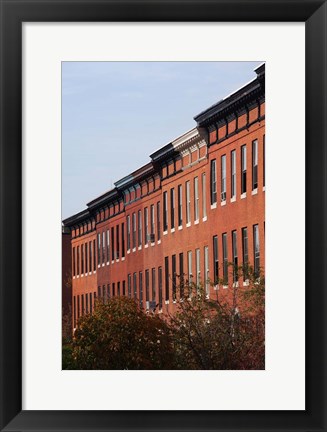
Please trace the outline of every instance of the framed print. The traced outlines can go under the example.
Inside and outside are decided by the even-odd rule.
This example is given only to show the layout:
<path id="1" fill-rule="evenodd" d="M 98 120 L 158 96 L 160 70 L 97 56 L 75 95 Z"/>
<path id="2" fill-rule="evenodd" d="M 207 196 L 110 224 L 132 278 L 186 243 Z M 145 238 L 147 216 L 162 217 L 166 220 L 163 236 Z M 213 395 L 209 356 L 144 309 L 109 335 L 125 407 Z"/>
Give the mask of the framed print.
<path id="1" fill-rule="evenodd" d="M 326 399 L 326 304 L 325 287 L 326 237 L 326 148 L 326 3 L 322 1 L 267 2 L 262 1 L 196 2 L 29 1 L 18 2 L 1 0 L 1 306 L 1 430 L 226 430 L 326 430 Z M 247 249 L 253 259 L 255 288 L 263 282 L 257 272 L 266 257 L 266 327 L 260 342 L 263 356 L 251 344 L 245 360 L 225 363 L 197 364 L 187 351 L 169 358 L 169 346 L 156 354 L 143 343 L 142 365 L 128 358 L 128 366 L 85 362 L 81 367 L 61 368 L 61 221 L 73 237 L 70 245 L 73 295 L 71 315 L 76 348 L 84 312 L 95 319 L 94 307 L 100 310 L 122 301 L 121 293 L 136 300 L 149 316 L 170 313 L 176 302 L 189 306 L 199 293 L 201 274 L 208 274 L 213 283 L 202 283 L 209 300 L 215 293 L 248 284 Z M 110 98 L 115 110 L 109 112 L 118 124 L 123 118 L 127 126 L 119 126 L 116 142 L 126 133 L 137 110 L 131 106 L 137 91 L 126 83 L 152 69 L 155 76 L 168 70 L 171 76 L 182 63 L 184 76 L 194 74 L 208 85 L 215 105 L 205 104 L 189 116 L 196 122 L 169 141 L 159 141 L 164 132 L 158 132 L 149 165 L 135 164 L 115 177 L 112 189 L 103 195 L 107 185 L 82 202 L 88 206 L 62 215 L 61 171 L 65 164 L 66 116 L 66 92 L 89 85 L 75 79 L 88 61 L 87 79 L 100 82 L 103 68 L 117 68 L 119 78 L 131 77 L 120 85 L 113 74 L 111 80 L 123 99 L 130 90 L 125 106 Z M 217 81 L 211 79 L 209 67 L 216 62 L 254 61 L 249 83 L 239 77 L 240 88 L 217 96 Z M 217 206 L 221 213 L 231 207 L 253 202 L 255 213 L 261 205 L 253 200 L 266 196 L 266 214 L 214 233 L 206 227 Z M 178 246 L 178 241 L 154 264 L 138 268 L 134 257 L 158 252 L 164 243 L 197 229 L 197 224 L 209 238 L 189 247 Z M 234 306 L 228 341 L 233 347 L 245 313 Z M 105 280 L 107 270 L 121 266 L 130 261 L 126 275 Z M 139 144 L 135 156 L 144 151 L 145 131 L 135 125 L 133 137 Z M 95 278 L 90 292 L 79 291 L 82 279 Z M 194 82 L 188 91 L 198 103 L 201 85 Z M 89 96 L 80 101 L 72 98 L 73 107 L 92 106 Z M 184 80 L 170 83 L 173 95 L 181 91 Z M 168 331 L 161 329 L 154 335 L 164 345 Z M 182 287 L 197 288 L 181 302 Z M 215 322 L 211 311 L 204 323 L 205 329 Z M 176 277 L 184 274 L 188 282 L 177 286 Z M 80 118 L 74 129 L 87 133 Z M 136 333 L 128 332 L 129 352 L 133 353 L 130 336 Z M 65 88 L 67 75 L 74 85 Z M 87 111 L 83 121 L 90 121 L 91 111 Z M 229 260 L 234 266 L 231 274 L 228 270 Z M 153 102 L 153 110 L 159 109 L 159 102 Z M 107 152 L 113 161 L 113 146 Z M 235 271 L 242 262 L 241 276 Z M 97 64 L 97 75 L 89 72 Z M 263 251 L 261 239 L 268 238 Z"/>

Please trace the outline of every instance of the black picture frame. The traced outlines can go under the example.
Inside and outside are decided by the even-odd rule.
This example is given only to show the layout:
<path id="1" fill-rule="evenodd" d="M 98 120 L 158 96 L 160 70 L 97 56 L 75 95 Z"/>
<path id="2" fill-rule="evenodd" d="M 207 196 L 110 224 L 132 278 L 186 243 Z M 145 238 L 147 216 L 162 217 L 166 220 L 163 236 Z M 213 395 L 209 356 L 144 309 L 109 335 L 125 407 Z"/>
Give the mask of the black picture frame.
<path id="1" fill-rule="evenodd" d="M 0 180 L 1 184 L 0 229 L 0 279 L 1 334 L 0 347 L 0 426 L 3 431 L 30 431 L 35 430 L 68 431 L 76 430 L 91 431 L 139 431 L 143 430 L 162 431 L 243 431 L 247 430 L 274 431 L 290 430 L 295 431 L 325 431 L 327 407 L 327 349 L 326 242 L 326 119 L 326 50 L 327 12 L 326 1 L 316 0 L 204 0 L 150 1 L 34 0 L 0 0 L 1 26 L 1 86 L 0 91 L 1 113 Z M 306 74 L 306 233 L 306 411 L 61 411 L 22 411 L 22 187 L 22 22 L 31 22 L 166 21 L 200 21 L 305 22 Z M 285 71 L 285 80 L 291 80 L 296 71 Z"/>

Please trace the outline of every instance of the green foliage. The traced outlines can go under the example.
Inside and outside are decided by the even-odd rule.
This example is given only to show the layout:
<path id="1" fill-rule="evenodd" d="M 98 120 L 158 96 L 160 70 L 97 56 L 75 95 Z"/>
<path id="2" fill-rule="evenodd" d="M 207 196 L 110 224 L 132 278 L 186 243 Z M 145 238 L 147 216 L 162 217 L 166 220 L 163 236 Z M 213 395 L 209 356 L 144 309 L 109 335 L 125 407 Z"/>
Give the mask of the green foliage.
<path id="1" fill-rule="evenodd" d="M 169 328 L 164 321 L 154 314 L 146 314 L 140 309 L 134 300 L 124 297 L 116 297 L 105 303 L 98 302 L 93 314 L 82 317 L 75 332 L 73 355 L 78 369 L 172 369 L 173 356 Z"/>

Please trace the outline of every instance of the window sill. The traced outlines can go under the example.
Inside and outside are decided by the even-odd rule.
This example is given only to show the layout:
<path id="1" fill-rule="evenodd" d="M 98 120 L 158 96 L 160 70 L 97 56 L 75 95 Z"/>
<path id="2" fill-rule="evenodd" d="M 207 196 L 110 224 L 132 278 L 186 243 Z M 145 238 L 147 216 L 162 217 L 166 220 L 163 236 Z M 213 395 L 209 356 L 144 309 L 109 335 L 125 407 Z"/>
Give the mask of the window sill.
<path id="1" fill-rule="evenodd" d="M 95 271 L 94 269 L 93 274 L 96 274 L 96 270 Z"/>
<path id="2" fill-rule="evenodd" d="M 158 239 L 157 244 L 161 244 L 161 240 L 159 240 Z"/>
<path id="3" fill-rule="evenodd" d="M 142 248 L 141 244 L 139 247 L 138 245 L 138 250 L 141 250 Z"/>
<path id="4" fill-rule="evenodd" d="M 90 275 L 92 275 L 92 272 L 87 273 Z"/>
<path id="5" fill-rule="evenodd" d="M 135 246 L 132 250 L 132 252 L 135 252 L 136 251 L 136 247 Z"/>
<path id="6" fill-rule="evenodd" d="M 179 227 L 178 225 L 178 230 L 182 230 L 183 228 L 181 224 Z"/>
<path id="7" fill-rule="evenodd" d="M 239 286 L 239 282 L 234 282 L 233 284 L 233 288 L 238 288 Z"/>
<path id="8" fill-rule="evenodd" d="M 98 264 L 98 268 L 100 268 L 100 264 Z"/>
<path id="9" fill-rule="evenodd" d="M 121 260 L 124 261 L 125 261 L 125 257 L 122 257 Z"/>
<path id="10" fill-rule="evenodd" d="M 243 199 L 247 198 L 246 197 L 246 192 L 242 194 L 241 194 L 240 198 Z"/>
<path id="11" fill-rule="evenodd" d="M 194 225 L 200 224 L 199 223 L 199 219 L 198 219 L 194 221 Z"/>
<path id="12" fill-rule="evenodd" d="M 88 275 L 88 273 L 85 273 L 85 277 L 89 276 Z"/>
<path id="13" fill-rule="evenodd" d="M 116 259 L 116 263 L 120 262 L 119 261 L 119 259 Z"/>
<path id="14" fill-rule="evenodd" d="M 243 283 L 243 286 L 249 286 L 249 280 L 245 280 Z"/>
<path id="15" fill-rule="evenodd" d="M 167 235 L 168 233 L 168 231 L 163 231 L 163 235 Z"/>
<path id="16" fill-rule="evenodd" d="M 169 304 L 169 300 L 165 300 L 165 304 L 168 305 Z"/>
<path id="17" fill-rule="evenodd" d="M 75 279 L 75 276 L 73 276 L 73 279 Z"/>
<path id="18" fill-rule="evenodd" d="M 211 203 L 211 209 L 216 209 L 217 207 L 217 203 L 213 203 L 212 205 Z"/>
<path id="19" fill-rule="evenodd" d="M 84 277 L 84 274 L 81 274 L 81 277 Z"/>
<path id="20" fill-rule="evenodd" d="M 223 285 L 223 289 L 227 289 L 228 287 L 228 285 Z"/>
<path id="21" fill-rule="evenodd" d="M 105 263 L 102 263 L 102 267 L 106 266 L 105 265 Z"/>
<path id="22" fill-rule="evenodd" d="M 204 222 L 207 221 L 207 216 L 203 217 L 202 221 Z"/>
<path id="23" fill-rule="evenodd" d="M 144 248 L 148 248 L 148 244 L 146 244 L 145 243 Z"/>
<path id="24" fill-rule="evenodd" d="M 191 222 L 190 222 L 186 224 L 186 226 L 187 228 L 191 226 Z"/>
<path id="25" fill-rule="evenodd" d="M 225 200 L 221 202 L 221 206 L 225 206 L 226 204 L 226 200 Z"/>
<path id="26" fill-rule="evenodd" d="M 175 232 L 175 228 L 172 228 L 171 231 L 171 233 L 174 233 Z"/>
<path id="27" fill-rule="evenodd" d="M 155 242 L 151 242 L 151 246 L 155 246 Z"/>
<path id="28" fill-rule="evenodd" d="M 257 188 L 253 190 L 252 190 L 251 194 L 254 195 L 256 195 L 258 193 L 258 189 Z"/>
<path id="29" fill-rule="evenodd" d="M 116 262 L 113 260 L 110 262 L 113 264 Z"/>
<path id="30" fill-rule="evenodd" d="M 231 203 L 236 201 L 236 196 L 233 196 L 230 200 Z"/>
<path id="31" fill-rule="evenodd" d="M 265 192 L 265 186 L 263 186 L 262 191 Z"/>
<path id="32" fill-rule="evenodd" d="M 106 265 L 109 265 L 109 261 L 107 261 Z"/>
<path id="33" fill-rule="evenodd" d="M 128 249 L 127 252 L 127 254 L 130 254 L 130 249 Z"/>

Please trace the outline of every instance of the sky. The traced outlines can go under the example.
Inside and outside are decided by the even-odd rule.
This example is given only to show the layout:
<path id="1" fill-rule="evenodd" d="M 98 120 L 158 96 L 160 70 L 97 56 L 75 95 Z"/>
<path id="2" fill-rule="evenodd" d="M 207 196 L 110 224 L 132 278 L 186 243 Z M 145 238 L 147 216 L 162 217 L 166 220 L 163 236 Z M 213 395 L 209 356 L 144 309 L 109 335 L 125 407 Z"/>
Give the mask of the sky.
<path id="1" fill-rule="evenodd" d="M 262 61 L 255 62 L 62 62 L 62 214 L 63 220 L 85 209 L 88 202 L 114 187 L 114 182 L 129 174 L 150 161 L 149 155 L 158 149 L 197 125 L 193 118 L 198 114 L 256 77 L 254 70 Z"/>

